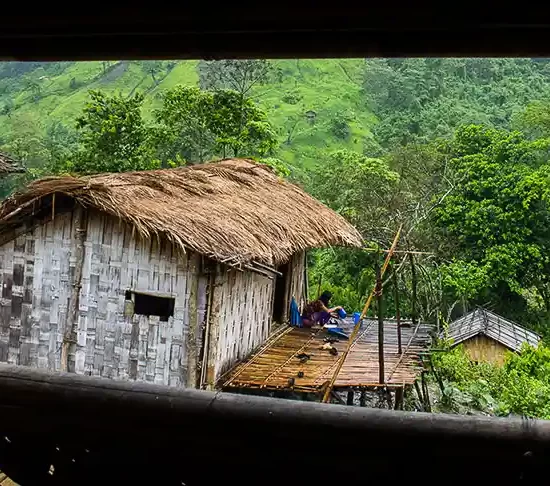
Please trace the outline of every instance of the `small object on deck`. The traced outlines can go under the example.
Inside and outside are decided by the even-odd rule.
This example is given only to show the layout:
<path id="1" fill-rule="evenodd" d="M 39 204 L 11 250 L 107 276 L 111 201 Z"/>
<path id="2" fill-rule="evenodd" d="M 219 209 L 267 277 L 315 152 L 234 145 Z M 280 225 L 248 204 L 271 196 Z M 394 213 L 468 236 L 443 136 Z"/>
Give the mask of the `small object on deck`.
<path id="1" fill-rule="evenodd" d="M 328 342 L 324 344 L 321 348 L 321 349 L 328 350 L 332 349 L 333 348 L 332 343 Z"/>
<path id="2" fill-rule="evenodd" d="M 339 327 L 337 326 L 339 325 L 335 324 L 328 323 L 323 326 L 324 329 L 334 329 Z"/>
<path id="3" fill-rule="evenodd" d="M 332 343 L 339 342 L 339 339 L 338 339 L 334 337 L 329 337 L 331 336 L 324 338 L 324 342 L 327 343 Z"/>
<path id="4" fill-rule="evenodd" d="M 306 362 L 310 359 L 310 355 L 309 355 L 305 353 L 301 353 L 296 356 L 300 361 L 301 363 L 305 363 Z"/>
<path id="5" fill-rule="evenodd" d="M 347 315 L 346 311 L 342 308 L 341 309 L 337 309 L 339 310 L 337 311 L 340 318 L 340 319 L 344 319 L 348 316 Z"/>
<path id="6" fill-rule="evenodd" d="M 331 328 L 327 330 L 328 333 L 339 337 L 347 340 L 350 338 L 349 337 L 343 330 L 343 328 L 336 327 L 338 328 Z"/>
<path id="7" fill-rule="evenodd" d="M 338 350 L 334 347 L 332 347 L 329 352 L 330 352 L 330 354 L 334 356 L 338 355 Z"/>
<path id="8" fill-rule="evenodd" d="M 359 322 L 361 315 L 361 313 L 359 312 L 355 312 L 353 315 L 353 320 L 354 324 L 357 324 Z"/>
<path id="9" fill-rule="evenodd" d="M 288 384 L 289 388 L 290 388 L 294 387 L 295 381 L 295 380 L 292 376 L 290 379 L 289 377 Z"/>
<path id="10" fill-rule="evenodd" d="M 299 371 L 297 375 L 298 378 L 302 378 L 304 377 L 304 373 L 303 371 Z"/>

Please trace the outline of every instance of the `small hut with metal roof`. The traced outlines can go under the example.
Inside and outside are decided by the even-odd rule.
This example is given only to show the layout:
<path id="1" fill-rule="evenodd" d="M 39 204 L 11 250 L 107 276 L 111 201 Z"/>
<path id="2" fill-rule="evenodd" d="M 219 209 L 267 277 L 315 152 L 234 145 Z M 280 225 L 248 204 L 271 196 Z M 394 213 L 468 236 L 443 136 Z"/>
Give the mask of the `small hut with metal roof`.
<path id="1" fill-rule="evenodd" d="M 248 160 L 229 160 L 174 169 L 80 177 L 51 177 L 36 181 L 0 205 L 0 281 L 2 288 L 0 307 L 0 362 L 114 378 L 147 381 L 166 385 L 211 388 L 223 372 L 263 343 L 270 334 L 274 320 L 284 320 L 293 296 L 299 303 L 304 294 L 305 250 L 330 245 L 359 247 L 362 242 L 359 233 L 340 216 L 297 187 L 279 178 L 267 167 Z"/>
<path id="2" fill-rule="evenodd" d="M 489 362 L 501 364 L 505 359 L 507 351 L 520 352 L 524 344 L 536 347 L 542 338 L 536 333 L 527 329 L 512 321 L 504 318 L 482 307 L 479 307 L 451 323 L 445 335 L 451 340 L 453 346 L 461 344 L 472 360 L 480 362 Z"/>

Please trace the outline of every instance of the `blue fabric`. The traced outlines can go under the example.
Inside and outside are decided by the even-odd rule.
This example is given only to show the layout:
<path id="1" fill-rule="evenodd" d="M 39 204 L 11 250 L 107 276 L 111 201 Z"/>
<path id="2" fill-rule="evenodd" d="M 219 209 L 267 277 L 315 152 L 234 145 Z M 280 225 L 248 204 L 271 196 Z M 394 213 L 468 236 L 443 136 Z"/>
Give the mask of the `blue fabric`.
<path id="1" fill-rule="evenodd" d="M 300 327 L 302 327 L 302 320 L 297 303 L 293 296 L 290 306 L 290 322 L 291 326 Z"/>

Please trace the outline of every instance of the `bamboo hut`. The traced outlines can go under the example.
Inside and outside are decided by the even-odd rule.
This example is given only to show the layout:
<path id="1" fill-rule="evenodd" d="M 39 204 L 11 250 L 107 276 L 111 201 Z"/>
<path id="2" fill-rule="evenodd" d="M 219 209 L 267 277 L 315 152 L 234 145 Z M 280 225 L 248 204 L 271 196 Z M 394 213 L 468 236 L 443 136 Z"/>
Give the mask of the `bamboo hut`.
<path id="1" fill-rule="evenodd" d="M 8 198 L 0 208 L 0 277 L 2 285 L 0 312 L 0 362 L 126 380 L 138 380 L 173 386 L 212 388 L 222 373 L 266 341 L 275 320 L 284 321 L 291 298 L 303 299 L 305 250 L 330 245 L 361 246 L 361 237 L 349 223 L 299 188 L 277 177 L 268 167 L 245 160 L 226 160 L 218 162 L 175 169 L 78 177 L 51 177 L 32 182 L 25 190 Z"/>
<path id="2" fill-rule="evenodd" d="M 477 308 L 449 324 L 446 336 L 452 340 L 453 346 L 461 344 L 471 359 L 475 361 L 502 364 L 505 359 L 507 352 L 520 352 L 524 344 L 536 347 L 541 340 L 541 336 L 517 324 L 483 308 Z"/>

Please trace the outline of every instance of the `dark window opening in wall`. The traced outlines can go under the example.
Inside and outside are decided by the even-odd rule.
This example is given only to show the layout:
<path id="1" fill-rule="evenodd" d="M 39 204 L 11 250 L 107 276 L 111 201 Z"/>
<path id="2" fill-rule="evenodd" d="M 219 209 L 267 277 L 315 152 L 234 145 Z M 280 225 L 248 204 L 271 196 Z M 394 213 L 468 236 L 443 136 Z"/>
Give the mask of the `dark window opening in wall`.
<path id="1" fill-rule="evenodd" d="M 175 302 L 175 298 L 171 297 L 158 296 L 130 291 L 126 291 L 125 296 L 127 301 L 132 300 L 134 305 L 133 312 L 135 314 L 149 316 L 159 316 L 160 321 L 168 321 L 168 319 L 174 315 Z"/>
<path id="2" fill-rule="evenodd" d="M 282 323 L 284 318 L 288 316 L 288 311 L 287 307 L 289 307 L 290 303 L 287 298 L 287 284 L 289 272 L 289 264 L 278 267 L 278 271 L 283 275 L 277 275 L 275 283 L 275 289 L 273 305 L 273 322 Z"/>

